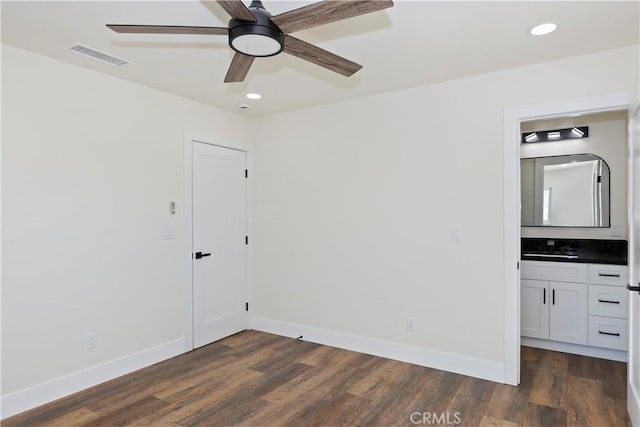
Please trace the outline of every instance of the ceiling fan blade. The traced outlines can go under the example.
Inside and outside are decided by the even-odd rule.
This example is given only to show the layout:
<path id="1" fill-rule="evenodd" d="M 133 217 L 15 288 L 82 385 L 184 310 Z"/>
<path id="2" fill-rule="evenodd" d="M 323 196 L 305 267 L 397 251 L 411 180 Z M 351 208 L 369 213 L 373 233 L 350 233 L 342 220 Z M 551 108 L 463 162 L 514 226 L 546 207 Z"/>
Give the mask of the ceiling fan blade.
<path id="1" fill-rule="evenodd" d="M 225 83 L 232 82 L 242 82 L 245 78 L 255 58 L 255 57 L 243 54 L 236 52 L 233 58 L 227 73 L 224 80 Z"/>
<path id="2" fill-rule="evenodd" d="M 217 0 L 217 2 L 232 18 L 240 20 L 255 22 L 257 20 L 254 16 L 242 1 L 238 0 Z"/>
<path id="3" fill-rule="evenodd" d="M 175 26 L 153 25 L 116 25 L 108 24 L 107 27 L 116 32 L 121 33 L 131 33 L 154 34 L 193 34 L 216 35 L 228 35 L 228 29 L 223 27 L 212 27 L 190 26 Z"/>
<path id="4" fill-rule="evenodd" d="M 325 0 L 271 17 L 271 20 L 286 34 L 334 22 L 384 9 L 393 6 L 393 0 Z"/>
<path id="5" fill-rule="evenodd" d="M 361 65 L 339 56 L 313 45 L 291 36 L 285 34 L 284 41 L 284 52 L 315 64 L 348 77 L 352 75 L 363 67 Z"/>

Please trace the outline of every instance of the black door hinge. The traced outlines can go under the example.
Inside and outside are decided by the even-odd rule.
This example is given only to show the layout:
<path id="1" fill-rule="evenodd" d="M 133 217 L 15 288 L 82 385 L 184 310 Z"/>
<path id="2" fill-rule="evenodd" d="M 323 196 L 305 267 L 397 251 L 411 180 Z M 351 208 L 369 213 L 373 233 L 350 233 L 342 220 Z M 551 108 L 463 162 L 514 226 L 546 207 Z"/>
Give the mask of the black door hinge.
<path id="1" fill-rule="evenodd" d="M 245 244 L 248 245 L 248 236 L 245 236 Z"/>
<path id="2" fill-rule="evenodd" d="M 248 178 L 248 169 L 245 169 L 245 178 Z"/>
<path id="3" fill-rule="evenodd" d="M 246 304 L 245 308 L 248 313 L 249 310 L 249 304 L 247 301 Z"/>
<path id="4" fill-rule="evenodd" d="M 601 183 L 602 181 L 602 176 L 598 176 L 597 179 L 597 183 Z"/>
<path id="5" fill-rule="evenodd" d="M 520 264 L 518 260 L 517 265 L 517 270 L 521 269 L 520 268 Z"/>

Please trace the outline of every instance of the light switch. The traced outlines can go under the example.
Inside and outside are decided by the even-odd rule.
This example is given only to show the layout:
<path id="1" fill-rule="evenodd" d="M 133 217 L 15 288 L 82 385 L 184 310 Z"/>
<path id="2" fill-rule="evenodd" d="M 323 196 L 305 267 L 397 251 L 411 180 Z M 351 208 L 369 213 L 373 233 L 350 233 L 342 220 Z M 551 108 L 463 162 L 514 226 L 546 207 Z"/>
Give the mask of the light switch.
<path id="1" fill-rule="evenodd" d="M 615 236 L 616 237 L 621 236 L 621 229 L 619 225 L 612 225 L 611 228 L 611 236 Z"/>
<path id="2" fill-rule="evenodd" d="M 461 225 L 457 225 L 455 226 L 454 227 L 454 240 L 459 241 L 465 240 L 464 239 L 464 231 L 462 226 Z"/>
<path id="3" fill-rule="evenodd" d="M 175 227 L 172 225 L 162 225 L 161 228 L 161 239 L 166 240 L 171 239 L 175 239 Z"/>

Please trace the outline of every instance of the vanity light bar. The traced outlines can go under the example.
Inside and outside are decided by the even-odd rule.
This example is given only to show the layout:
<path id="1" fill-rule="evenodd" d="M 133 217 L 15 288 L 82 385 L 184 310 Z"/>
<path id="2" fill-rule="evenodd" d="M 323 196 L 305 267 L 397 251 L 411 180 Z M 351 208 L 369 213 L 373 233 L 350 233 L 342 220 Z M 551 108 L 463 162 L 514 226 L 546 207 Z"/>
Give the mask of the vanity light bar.
<path id="1" fill-rule="evenodd" d="M 589 135 L 589 129 L 587 125 L 582 127 L 577 127 L 549 130 L 545 130 L 533 132 L 521 133 L 521 143 L 533 143 L 573 139 L 587 138 Z"/>
<path id="2" fill-rule="evenodd" d="M 583 137 L 585 133 L 581 130 L 575 127 L 571 129 L 571 133 L 577 136 L 578 137 Z"/>

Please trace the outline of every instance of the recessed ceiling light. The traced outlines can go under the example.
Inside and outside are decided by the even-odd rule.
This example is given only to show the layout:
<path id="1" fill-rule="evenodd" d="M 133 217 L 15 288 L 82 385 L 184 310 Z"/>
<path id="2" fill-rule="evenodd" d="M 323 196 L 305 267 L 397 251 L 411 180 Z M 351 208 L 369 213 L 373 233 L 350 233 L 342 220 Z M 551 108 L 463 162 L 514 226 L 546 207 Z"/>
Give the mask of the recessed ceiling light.
<path id="1" fill-rule="evenodd" d="M 546 24 L 541 24 L 534 27 L 530 30 L 530 34 L 535 35 L 545 35 L 550 33 L 556 30 L 557 29 L 557 25 L 553 23 L 544 23 Z"/>
<path id="2" fill-rule="evenodd" d="M 244 96 L 249 99 L 256 100 L 261 99 L 262 96 L 260 94 L 256 93 L 248 93 Z"/>

